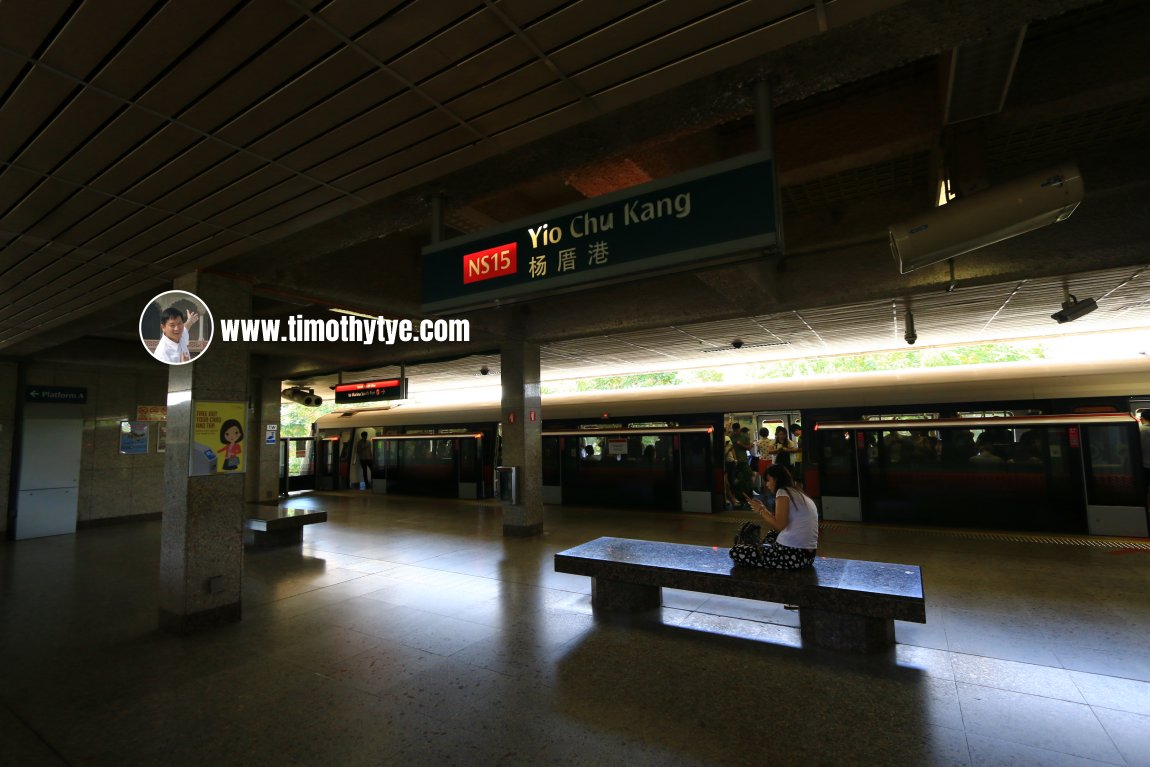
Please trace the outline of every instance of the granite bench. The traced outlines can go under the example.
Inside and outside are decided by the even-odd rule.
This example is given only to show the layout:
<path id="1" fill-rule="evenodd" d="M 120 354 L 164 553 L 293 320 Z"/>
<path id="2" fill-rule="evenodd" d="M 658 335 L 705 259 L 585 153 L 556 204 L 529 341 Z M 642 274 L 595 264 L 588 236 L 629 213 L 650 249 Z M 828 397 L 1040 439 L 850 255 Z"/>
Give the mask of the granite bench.
<path id="1" fill-rule="evenodd" d="M 925 623 L 925 603 L 919 566 L 818 557 L 812 569 L 777 571 L 734 566 L 726 548 L 604 537 L 555 554 L 555 571 L 592 577 L 592 606 L 596 613 L 636 613 L 661 607 L 661 587 L 799 605 L 800 628 L 803 641 L 842 651 L 877 652 L 894 645 L 894 620 Z"/>
<path id="2" fill-rule="evenodd" d="M 250 546 L 276 546 L 302 543 L 302 533 L 304 525 L 319 523 L 327 521 L 327 512 L 313 509 L 284 509 L 276 507 L 257 507 L 249 510 L 248 515 L 244 522 L 244 544 Z"/>

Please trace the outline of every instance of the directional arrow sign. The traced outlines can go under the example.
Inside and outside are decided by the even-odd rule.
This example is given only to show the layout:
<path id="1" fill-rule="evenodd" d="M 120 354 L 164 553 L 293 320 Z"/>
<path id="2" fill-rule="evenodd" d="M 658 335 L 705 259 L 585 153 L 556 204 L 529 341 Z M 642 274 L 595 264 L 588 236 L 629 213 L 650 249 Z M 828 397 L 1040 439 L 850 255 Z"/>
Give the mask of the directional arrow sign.
<path id="1" fill-rule="evenodd" d="M 87 387 L 33 386 L 27 386 L 26 391 L 26 401 L 37 403 L 53 403 L 86 404 L 87 400 Z"/>

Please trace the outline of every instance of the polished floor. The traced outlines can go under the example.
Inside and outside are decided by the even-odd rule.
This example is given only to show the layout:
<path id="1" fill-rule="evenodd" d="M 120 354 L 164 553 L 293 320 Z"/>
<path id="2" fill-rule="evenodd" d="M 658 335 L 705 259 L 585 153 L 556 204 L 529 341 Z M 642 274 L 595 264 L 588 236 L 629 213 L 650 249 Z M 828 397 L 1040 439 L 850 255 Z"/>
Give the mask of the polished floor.
<path id="1" fill-rule="evenodd" d="M 311 495 L 288 504 L 325 508 L 331 521 L 306 528 L 303 546 L 245 554 L 243 622 L 183 639 L 156 631 L 159 522 L 87 529 L 75 535 L 0 544 L 0 765 L 324 765 L 1150 765 L 1150 551 L 1133 547 L 1104 548 L 1006 541 L 838 524 L 824 530 L 821 554 L 922 565 L 928 608 L 927 624 L 897 624 L 897 650 L 867 658 L 802 647 L 795 613 L 773 605 L 666 590 L 661 619 L 602 623 L 591 617 L 588 578 L 554 573 L 552 554 L 602 534 L 725 546 L 745 515 L 696 515 L 548 508 L 543 537 L 504 540 L 497 504 L 389 498 L 354 492 Z"/>

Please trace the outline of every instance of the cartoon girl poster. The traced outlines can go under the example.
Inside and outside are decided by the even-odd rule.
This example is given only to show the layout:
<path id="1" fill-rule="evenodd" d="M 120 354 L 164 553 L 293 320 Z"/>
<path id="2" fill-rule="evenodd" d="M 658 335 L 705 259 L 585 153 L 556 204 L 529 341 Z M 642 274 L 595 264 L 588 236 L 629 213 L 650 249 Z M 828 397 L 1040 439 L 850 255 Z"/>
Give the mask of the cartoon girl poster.
<path id="1" fill-rule="evenodd" d="M 223 446 L 216 451 L 221 471 L 237 471 L 240 467 L 242 448 L 240 444 L 244 435 L 241 423 L 236 419 L 228 419 L 222 423 L 218 437 Z"/>
<path id="2" fill-rule="evenodd" d="M 189 476 L 199 476 L 219 473 L 242 474 L 245 470 L 245 460 L 241 444 L 245 435 L 246 402 L 209 402 L 195 401 L 194 409 L 193 444 L 190 453 L 190 465 Z"/>

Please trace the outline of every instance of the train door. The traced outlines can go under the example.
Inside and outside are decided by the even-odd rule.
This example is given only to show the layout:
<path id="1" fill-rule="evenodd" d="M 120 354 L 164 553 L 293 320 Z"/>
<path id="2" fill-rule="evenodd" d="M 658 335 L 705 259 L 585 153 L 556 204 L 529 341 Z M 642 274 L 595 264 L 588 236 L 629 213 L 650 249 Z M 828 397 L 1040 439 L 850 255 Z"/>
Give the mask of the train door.
<path id="1" fill-rule="evenodd" d="M 579 437 L 566 437 L 543 435 L 541 439 L 542 473 L 542 499 L 544 504 L 554 504 L 558 505 L 563 503 L 563 491 L 562 484 L 564 456 L 564 451 L 571 450 L 578 452 L 573 458 L 577 461 L 582 455 Z"/>
<path id="2" fill-rule="evenodd" d="M 645 426 L 607 429 L 552 430 L 543 433 L 543 479 L 545 488 L 567 505 L 601 506 L 711 512 L 712 506 L 709 458 L 714 427 Z"/>
<path id="3" fill-rule="evenodd" d="M 777 462 L 785 466 L 793 473 L 799 453 L 791 453 L 761 456 L 760 435 L 765 428 L 768 434 L 766 438 L 769 444 L 774 444 L 777 430 L 780 426 L 786 431 L 788 440 L 792 441 L 791 432 L 793 425 L 800 423 L 800 414 L 795 411 L 762 411 L 754 414 L 750 421 L 752 440 L 760 459 L 766 458 L 766 462 L 758 464 L 760 469 L 765 471 L 766 465 Z M 804 477 L 796 476 L 795 479 L 801 482 L 805 481 Z M 816 489 L 813 494 L 818 494 Z"/>
<path id="4" fill-rule="evenodd" d="M 291 492 L 316 489 L 316 440 L 311 437 L 280 438 L 281 453 L 280 474 L 280 495 L 286 495 Z"/>
<path id="5" fill-rule="evenodd" d="M 458 497 L 468 499 L 479 499 L 483 497 L 483 435 L 479 433 L 461 435 L 455 441 L 458 459 Z"/>
<path id="6" fill-rule="evenodd" d="M 1140 437 L 1138 425 L 1128 423 L 1090 424 L 1081 427 L 1081 449 L 1089 534 L 1144 537 L 1148 536 L 1148 529 L 1143 474 L 1144 466 L 1138 465 L 1141 454 Z"/>
<path id="7" fill-rule="evenodd" d="M 828 520 L 849 521 L 862 521 L 862 504 L 860 488 L 860 462 L 869 462 L 876 453 L 868 443 L 866 432 L 860 430 L 825 431 L 812 436 L 811 444 L 819 451 L 817 471 L 823 518 Z"/>
<path id="8" fill-rule="evenodd" d="M 315 446 L 316 454 L 315 477 L 315 489 L 320 490 L 334 490 L 339 489 L 340 468 L 339 453 L 339 438 L 336 434 L 316 441 Z"/>
<path id="9" fill-rule="evenodd" d="M 716 508 L 712 493 L 711 445 L 713 437 L 710 430 L 683 433 L 675 436 L 676 445 L 679 461 L 680 483 L 680 507 L 683 512 L 702 513 L 710 513 Z"/>

